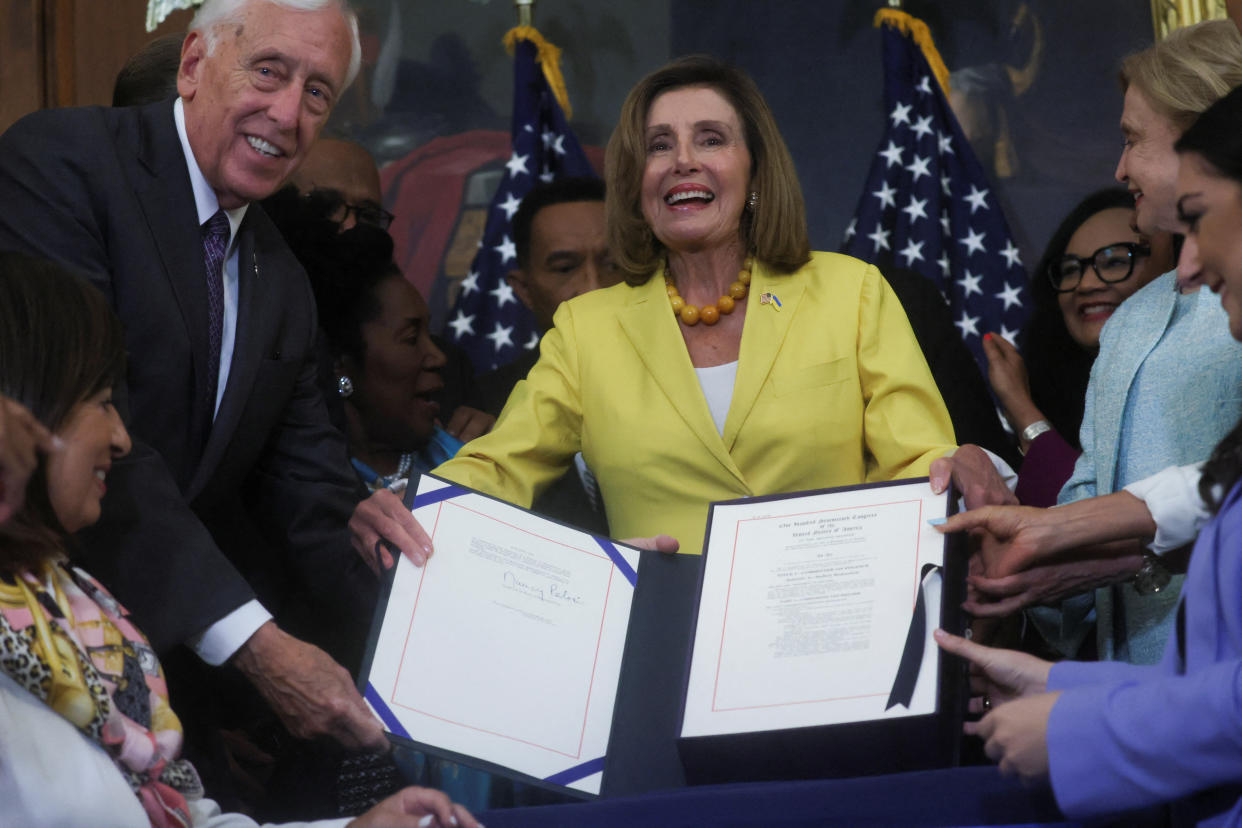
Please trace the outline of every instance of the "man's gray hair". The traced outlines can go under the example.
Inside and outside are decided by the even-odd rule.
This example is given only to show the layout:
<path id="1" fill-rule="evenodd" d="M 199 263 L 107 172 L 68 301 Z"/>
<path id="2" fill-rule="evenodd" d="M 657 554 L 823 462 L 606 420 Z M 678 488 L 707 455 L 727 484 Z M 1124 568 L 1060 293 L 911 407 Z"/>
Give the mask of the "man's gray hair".
<path id="1" fill-rule="evenodd" d="M 360 70 L 361 52 L 357 15 L 345 0 L 206 0 L 190 22 L 189 31 L 202 31 L 208 54 L 212 54 L 219 40 L 219 27 L 229 24 L 239 25 L 243 23 L 246 8 L 250 3 L 267 2 L 297 11 L 317 11 L 331 7 L 338 8 L 349 27 L 351 39 L 351 54 L 343 89 L 348 88 Z"/>

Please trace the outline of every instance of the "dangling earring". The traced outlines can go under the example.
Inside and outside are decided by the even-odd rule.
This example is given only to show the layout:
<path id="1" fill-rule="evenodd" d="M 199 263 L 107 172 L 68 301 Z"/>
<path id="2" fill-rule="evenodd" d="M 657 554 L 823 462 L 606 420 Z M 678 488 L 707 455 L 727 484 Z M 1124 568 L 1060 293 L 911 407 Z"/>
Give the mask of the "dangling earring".
<path id="1" fill-rule="evenodd" d="M 752 211 L 756 209 L 759 201 L 759 195 L 757 191 L 751 191 L 746 204 L 747 208 Z"/>
<path id="2" fill-rule="evenodd" d="M 342 375 L 338 377 L 337 386 L 338 395 L 342 398 L 349 398 L 354 393 L 354 386 L 352 381 L 347 375 Z"/>

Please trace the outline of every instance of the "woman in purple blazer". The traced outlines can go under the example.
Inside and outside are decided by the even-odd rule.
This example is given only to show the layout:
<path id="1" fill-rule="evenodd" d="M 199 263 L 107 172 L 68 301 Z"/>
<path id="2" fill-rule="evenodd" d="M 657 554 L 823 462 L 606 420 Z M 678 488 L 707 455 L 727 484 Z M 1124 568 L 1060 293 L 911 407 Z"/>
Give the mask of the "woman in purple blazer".
<path id="1" fill-rule="evenodd" d="M 1198 538 L 1183 589 L 1175 629 L 1159 665 L 1139 666 L 1115 662 L 1053 664 L 1021 653 L 984 647 L 937 631 L 942 647 L 974 663 L 984 694 L 971 700 L 972 711 L 986 715 L 965 729 L 984 738 L 986 754 L 1000 763 L 1001 770 L 1031 779 L 1048 778 L 1060 808 L 1073 819 L 1168 803 L 1174 825 L 1234 825 L 1242 822 L 1242 422 L 1223 439 L 1204 468 L 1201 492 L 1217 513 Z M 1242 341 L 1242 88 L 1238 88 L 1207 110 L 1176 144 L 1180 157 L 1178 210 L 1185 224 L 1186 240 L 1179 261 L 1179 273 L 1200 276 L 1221 298 L 1233 337 Z"/>

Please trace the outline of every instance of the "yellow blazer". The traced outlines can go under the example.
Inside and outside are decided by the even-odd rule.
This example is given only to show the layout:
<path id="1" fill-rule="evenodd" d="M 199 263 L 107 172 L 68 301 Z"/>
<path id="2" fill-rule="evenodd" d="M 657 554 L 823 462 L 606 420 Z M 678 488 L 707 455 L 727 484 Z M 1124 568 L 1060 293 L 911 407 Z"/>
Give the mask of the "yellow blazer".
<path id="1" fill-rule="evenodd" d="M 598 479 L 612 533 L 621 539 L 667 533 L 679 539 L 683 552 L 701 552 L 709 502 L 720 500 L 925 475 L 931 461 L 953 448 L 955 431 L 899 300 L 874 267 L 841 254 L 815 253 L 810 263 L 791 276 L 774 274 L 757 262 L 753 270 L 733 396 L 722 436 L 713 422 L 659 273 L 639 288 L 623 284 L 589 293 L 562 304 L 542 341 L 540 360 L 513 392 L 492 431 L 466 445 L 455 458 L 435 469 L 439 475 L 523 506 L 559 476 L 579 450 Z M 758 302 L 766 290 L 778 296 L 780 309 Z"/>

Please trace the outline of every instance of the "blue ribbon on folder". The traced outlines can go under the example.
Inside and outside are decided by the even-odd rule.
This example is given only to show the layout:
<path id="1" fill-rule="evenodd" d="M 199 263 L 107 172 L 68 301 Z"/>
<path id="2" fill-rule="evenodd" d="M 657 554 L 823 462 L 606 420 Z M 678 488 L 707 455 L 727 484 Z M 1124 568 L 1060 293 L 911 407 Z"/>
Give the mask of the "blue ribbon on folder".
<path id="1" fill-rule="evenodd" d="M 371 683 L 367 682 L 364 693 L 364 698 L 369 702 L 389 731 L 393 734 L 408 739 L 412 739 L 406 730 Z"/>
<path id="2" fill-rule="evenodd" d="M 441 488 L 426 492 L 421 492 L 416 495 L 411 506 L 412 510 L 435 504 L 461 495 L 469 494 L 470 490 L 450 484 Z"/>
<path id="3" fill-rule="evenodd" d="M 592 536 L 598 544 L 609 557 L 627 580 L 631 586 L 636 586 L 637 574 L 617 549 L 613 543 L 607 539 L 597 536 Z"/>
<path id="4" fill-rule="evenodd" d="M 567 786 L 591 775 L 600 772 L 604 769 L 605 757 L 600 757 L 580 764 L 546 777 L 544 781 L 554 784 Z"/>

